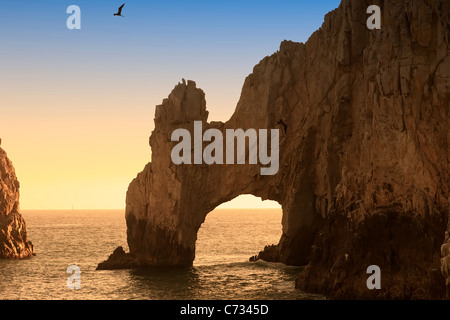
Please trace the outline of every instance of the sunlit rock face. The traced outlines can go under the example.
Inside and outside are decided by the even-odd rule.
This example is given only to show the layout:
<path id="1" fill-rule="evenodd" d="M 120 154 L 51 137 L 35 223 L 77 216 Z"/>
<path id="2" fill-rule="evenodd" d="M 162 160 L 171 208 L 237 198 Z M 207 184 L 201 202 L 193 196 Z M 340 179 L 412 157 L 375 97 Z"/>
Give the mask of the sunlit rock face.
<path id="1" fill-rule="evenodd" d="M 5 151 L 0 148 L 0 258 L 7 259 L 18 259 L 30 257 L 34 254 L 33 244 L 28 240 L 25 221 L 19 212 L 19 189 L 20 185 L 17 179 L 14 168 Z"/>
<path id="2" fill-rule="evenodd" d="M 243 193 L 279 202 L 283 209 L 283 234 L 277 247 L 270 246 L 271 256 L 286 264 L 307 265 L 297 281 L 297 288 L 343 298 L 425 298 L 445 296 L 445 281 L 441 272 L 440 247 L 443 242 L 449 213 L 449 113 L 450 59 L 448 52 L 450 35 L 449 2 L 444 0 L 416 1 L 400 0 L 378 1 L 382 11 L 382 30 L 368 30 L 366 9 L 373 1 L 344 0 L 338 8 L 326 15 L 322 28 L 315 32 L 305 44 L 284 41 L 277 52 L 261 61 L 246 79 L 234 115 L 226 122 L 207 122 L 205 94 L 191 81 L 180 83 L 155 111 L 155 128 L 150 138 L 152 160 L 129 186 L 126 203 L 126 219 L 130 252 L 112 256 L 98 268 L 145 266 L 191 266 L 195 255 L 196 234 L 207 214 L 217 206 Z M 193 134 L 193 121 L 202 121 L 203 129 L 216 128 L 222 132 L 229 128 L 279 129 L 279 169 L 276 175 L 260 175 L 260 165 L 208 165 L 204 164 L 176 165 L 171 161 L 171 152 L 176 143 L 170 140 L 174 129 L 185 128 Z M 366 269 L 370 265 L 378 265 L 383 273 L 381 290 L 368 290 Z"/>

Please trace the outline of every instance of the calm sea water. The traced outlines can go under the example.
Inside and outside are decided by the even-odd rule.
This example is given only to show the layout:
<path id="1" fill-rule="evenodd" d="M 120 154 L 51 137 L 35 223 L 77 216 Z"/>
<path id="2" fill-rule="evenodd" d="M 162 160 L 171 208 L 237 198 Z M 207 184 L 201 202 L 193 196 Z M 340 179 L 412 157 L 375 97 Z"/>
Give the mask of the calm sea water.
<path id="1" fill-rule="evenodd" d="M 284 266 L 278 263 L 257 262 L 251 264 L 247 259 L 258 252 L 267 244 L 277 243 L 281 234 L 281 210 L 269 210 L 215 210 L 208 215 L 198 234 L 196 257 L 193 268 L 177 269 L 145 269 L 102 271 L 95 271 L 97 264 L 107 258 L 118 245 L 122 245 L 127 251 L 126 232 L 124 212 L 116 210 L 94 211 L 26 211 L 22 212 L 27 224 L 29 238 L 35 246 L 36 256 L 25 260 L 0 260 L 0 299 L 320 299 L 320 296 L 306 294 L 294 289 L 294 282 L 301 268 Z M 68 265 L 78 265 L 81 270 L 81 290 L 69 290 L 66 283 L 69 276 L 66 272 Z"/>

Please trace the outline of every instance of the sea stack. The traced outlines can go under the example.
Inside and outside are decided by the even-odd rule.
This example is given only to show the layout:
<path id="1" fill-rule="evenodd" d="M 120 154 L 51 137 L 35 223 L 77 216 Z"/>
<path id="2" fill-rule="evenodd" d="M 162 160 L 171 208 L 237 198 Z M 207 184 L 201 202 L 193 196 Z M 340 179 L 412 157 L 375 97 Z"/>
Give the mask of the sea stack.
<path id="1" fill-rule="evenodd" d="M 396 299 L 425 299 L 445 297 L 445 285 L 450 283 L 450 262 L 449 238 L 446 234 L 449 211 L 450 107 L 450 2 L 446 0 L 343 0 L 337 9 L 327 14 L 321 28 L 304 43 L 282 41 L 279 51 L 261 61 L 246 79 L 235 112 L 227 122 L 208 122 L 205 95 L 192 81 L 180 83 L 155 111 L 155 128 L 150 138 L 152 160 L 129 186 L 126 201 L 126 217 L 129 253 L 118 250 L 101 268 L 112 268 L 138 266 L 191 266 L 194 259 L 197 233 L 207 214 L 219 205 L 245 193 L 279 202 L 283 209 L 283 234 L 277 246 L 269 246 L 258 258 L 268 257 L 290 265 L 307 265 L 296 282 L 297 288 L 335 298 Z M 171 134 L 175 129 L 184 128 L 192 133 L 194 121 L 202 121 L 204 130 L 214 128 L 223 132 L 227 129 L 280 129 L 279 172 L 272 176 L 262 176 L 258 165 L 175 165 L 171 160 Z M 370 30 L 366 24 L 368 7 L 375 4 L 381 7 L 381 29 Z M 381 289 L 370 290 L 366 284 L 368 266 L 377 265 L 381 271 Z"/>
<path id="2" fill-rule="evenodd" d="M 25 221 L 19 211 L 19 189 L 20 185 L 17 179 L 14 168 L 5 151 L 0 146 L 0 258 L 5 259 L 19 259 L 31 257 L 34 253 L 33 245 L 27 238 L 27 231 Z"/>

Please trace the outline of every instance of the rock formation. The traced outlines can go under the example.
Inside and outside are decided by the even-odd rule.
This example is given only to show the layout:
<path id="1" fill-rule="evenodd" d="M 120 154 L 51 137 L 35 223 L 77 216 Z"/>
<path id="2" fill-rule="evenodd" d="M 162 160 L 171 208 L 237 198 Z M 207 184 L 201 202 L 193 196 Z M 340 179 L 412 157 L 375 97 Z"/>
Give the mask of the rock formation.
<path id="1" fill-rule="evenodd" d="M 283 234 L 276 248 L 269 246 L 267 255 L 287 264 L 307 266 L 296 282 L 298 288 L 339 298 L 432 298 L 445 296 L 445 280 L 441 273 L 440 248 L 444 238 L 449 210 L 449 180 L 450 128 L 449 117 L 450 59 L 449 52 L 450 26 L 450 3 L 445 0 L 416 1 L 412 0 L 343 0 L 340 7 L 326 15 L 322 26 L 305 44 L 283 41 L 278 52 L 263 59 L 246 79 L 235 112 L 228 122 L 207 122 L 205 94 L 191 81 L 180 83 L 155 111 L 155 128 L 150 138 L 152 160 L 129 186 L 126 203 L 127 234 L 130 253 L 113 254 L 100 268 L 115 268 L 125 266 L 191 266 L 194 259 L 197 233 L 207 214 L 217 206 L 244 193 L 279 202 L 283 209 Z M 171 134 L 175 129 L 184 128 L 192 133 L 195 120 L 203 121 L 203 129 L 215 128 L 224 132 L 228 128 L 280 129 L 280 168 L 275 176 L 262 176 L 259 165 L 174 165 L 171 160 Z M 382 30 L 369 30 L 366 26 L 367 6 L 378 3 L 382 10 Z M 382 290 L 368 290 L 366 269 L 370 265 L 379 265 L 382 273 Z"/>
<path id="2" fill-rule="evenodd" d="M 15 174 L 14 168 L 5 151 L 0 148 L 0 258 L 9 259 L 17 259 L 26 258 L 34 255 L 34 249 L 32 243 L 28 241 L 25 221 L 19 212 L 19 189 L 20 185 Z"/>
<path id="3" fill-rule="evenodd" d="M 445 241 L 443 245 L 441 247 L 441 253 L 442 257 L 441 262 L 441 272 L 445 279 L 446 293 L 446 299 L 450 299 L 450 238 L 449 231 L 445 231 Z"/>

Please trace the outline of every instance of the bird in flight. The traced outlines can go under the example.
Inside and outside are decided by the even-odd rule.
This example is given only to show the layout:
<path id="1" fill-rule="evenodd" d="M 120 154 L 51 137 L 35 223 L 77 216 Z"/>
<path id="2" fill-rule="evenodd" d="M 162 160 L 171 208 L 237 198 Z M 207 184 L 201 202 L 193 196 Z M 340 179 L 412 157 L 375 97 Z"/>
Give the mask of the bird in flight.
<path id="1" fill-rule="evenodd" d="M 125 3 L 123 4 L 119 7 L 118 12 L 114 14 L 114 16 L 118 16 L 125 17 L 121 14 L 122 12 L 122 10 L 125 4 Z"/>

